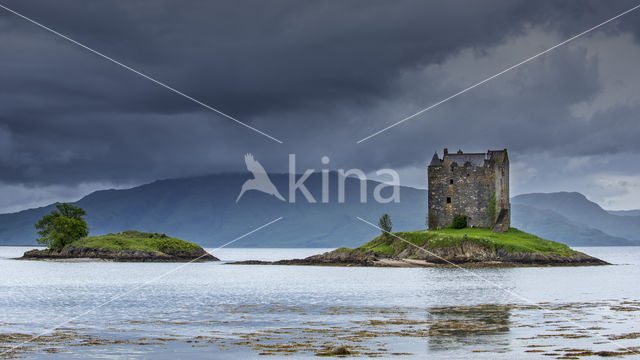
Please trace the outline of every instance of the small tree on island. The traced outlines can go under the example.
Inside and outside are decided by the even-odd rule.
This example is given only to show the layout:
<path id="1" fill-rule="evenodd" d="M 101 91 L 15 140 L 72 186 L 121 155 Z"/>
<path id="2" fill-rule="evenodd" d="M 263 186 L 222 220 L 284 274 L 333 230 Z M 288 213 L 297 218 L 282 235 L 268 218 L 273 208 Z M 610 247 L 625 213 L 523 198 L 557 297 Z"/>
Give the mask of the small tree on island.
<path id="1" fill-rule="evenodd" d="M 392 229 L 392 223 L 389 215 L 387 214 L 383 214 L 380 218 L 379 222 L 379 226 L 382 231 L 382 235 L 386 238 L 390 238 L 390 233 Z"/>
<path id="2" fill-rule="evenodd" d="M 56 205 L 57 210 L 52 211 L 51 213 L 44 216 L 34 225 L 38 232 L 39 238 L 37 239 L 38 243 L 43 244 L 52 249 L 59 250 L 76 240 L 80 239 L 87 236 L 89 232 L 88 226 L 84 218 L 86 211 L 82 208 L 65 203 Z"/>

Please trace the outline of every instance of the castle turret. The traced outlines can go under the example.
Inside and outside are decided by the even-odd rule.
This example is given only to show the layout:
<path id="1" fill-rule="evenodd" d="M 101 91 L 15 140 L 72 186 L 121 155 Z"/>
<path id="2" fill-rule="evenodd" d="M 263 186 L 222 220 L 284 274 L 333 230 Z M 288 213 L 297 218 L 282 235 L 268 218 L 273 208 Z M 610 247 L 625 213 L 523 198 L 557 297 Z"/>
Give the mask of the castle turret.
<path id="1" fill-rule="evenodd" d="M 442 164 L 442 162 L 438 156 L 437 152 L 434 154 L 430 163 L 429 166 L 441 166 Z"/>

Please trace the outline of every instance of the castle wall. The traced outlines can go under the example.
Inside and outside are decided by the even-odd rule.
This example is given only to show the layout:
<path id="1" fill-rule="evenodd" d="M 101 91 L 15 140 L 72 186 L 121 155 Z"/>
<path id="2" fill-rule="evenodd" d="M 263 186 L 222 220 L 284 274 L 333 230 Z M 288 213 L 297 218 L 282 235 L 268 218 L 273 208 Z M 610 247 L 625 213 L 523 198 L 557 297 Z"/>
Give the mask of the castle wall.
<path id="1" fill-rule="evenodd" d="M 439 165 L 435 156 L 436 164 L 428 167 L 428 225 L 430 229 L 441 229 L 451 225 L 454 215 L 460 214 L 469 217 L 469 226 L 490 228 L 494 227 L 495 222 L 501 219 L 495 231 L 507 231 L 510 225 L 509 184 L 509 173 L 508 158 L 505 151 L 503 155 L 494 156 L 482 166 L 472 165 L 469 161 L 465 164 L 455 164 L 451 156 L 445 156 Z M 489 206 L 492 194 L 496 195 L 496 212 L 492 218 L 489 213 Z"/>
<path id="2" fill-rule="evenodd" d="M 499 159 L 495 165 L 494 168 L 496 182 L 495 184 L 497 204 L 497 217 L 498 222 L 496 231 L 503 232 L 509 229 L 510 225 L 510 214 L 509 181 L 509 169 L 507 156 L 505 155 L 503 159 Z M 507 211 L 503 214 L 504 218 L 500 218 L 500 215 L 503 210 Z"/>
<path id="3" fill-rule="evenodd" d="M 445 162 L 441 168 L 429 168 L 429 217 L 429 228 L 440 229 L 451 225 L 454 215 L 460 214 L 465 215 L 469 218 L 469 225 L 476 227 L 491 227 L 487 205 L 490 200 L 491 190 L 495 185 L 495 173 L 490 168 L 467 166 L 453 166 L 449 163 Z"/>

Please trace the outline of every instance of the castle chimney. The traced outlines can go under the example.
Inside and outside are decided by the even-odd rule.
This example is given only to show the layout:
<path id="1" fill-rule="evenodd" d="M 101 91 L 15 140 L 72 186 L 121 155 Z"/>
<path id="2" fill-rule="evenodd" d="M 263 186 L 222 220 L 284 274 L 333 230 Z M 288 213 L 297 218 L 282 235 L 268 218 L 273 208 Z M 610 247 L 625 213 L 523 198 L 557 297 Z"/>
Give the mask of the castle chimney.
<path id="1" fill-rule="evenodd" d="M 458 154 L 463 154 L 463 152 L 460 148 L 457 153 Z"/>
<path id="2" fill-rule="evenodd" d="M 446 155 L 448 155 L 448 149 L 446 148 L 444 148 L 443 154 Z"/>

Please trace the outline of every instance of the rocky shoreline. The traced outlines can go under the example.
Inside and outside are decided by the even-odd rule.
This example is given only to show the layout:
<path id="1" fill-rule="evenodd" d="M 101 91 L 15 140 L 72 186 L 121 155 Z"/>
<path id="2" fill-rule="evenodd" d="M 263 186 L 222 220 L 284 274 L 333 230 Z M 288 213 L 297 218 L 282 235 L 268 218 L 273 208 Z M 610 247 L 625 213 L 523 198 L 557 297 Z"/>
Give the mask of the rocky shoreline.
<path id="1" fill-rule="evenodd" d="M 392 257 L 380 252 L 370 251 L 364 251 L 360 248 L 352 249 L 339 249 L 301 259 L 281 260 L 272 262 L 251 260 L 228 263 L 229 264 L 271 265 L 299 265 L 332 266 L 397 267 L 511 267 L 538 266 L 580 266 L 611 265 L 604 261 L 580 252 L 575 252 L 569 255 L 548 254 L 537 252 L 508 252 L 502 249 L 492 249 L 481 245 L 475 242 L 464 242 L 451 246 L 446 246 L 428 249 L 424 248 L 410 247 Z"/>
<path id="2" fill-rule="evenodd" d="M 36 249 L 25 252 L 23 256 L 18 260 L 38 260 L 61 261 L 94 261 L 98 260 L 118 262 L 182 262 L 195 261 L 201 262 L 210 261 L 219 261 L 219 259 L 211 255 L 201 248 L 196 251 L 184 252 L 178 252 L 169 254 L 157 251 L 127 250 L 120 250 L 98 249 L 86 247 L 79 247 L 69 246 L 59 251 L 49 249 L 41 250 Z"/>

